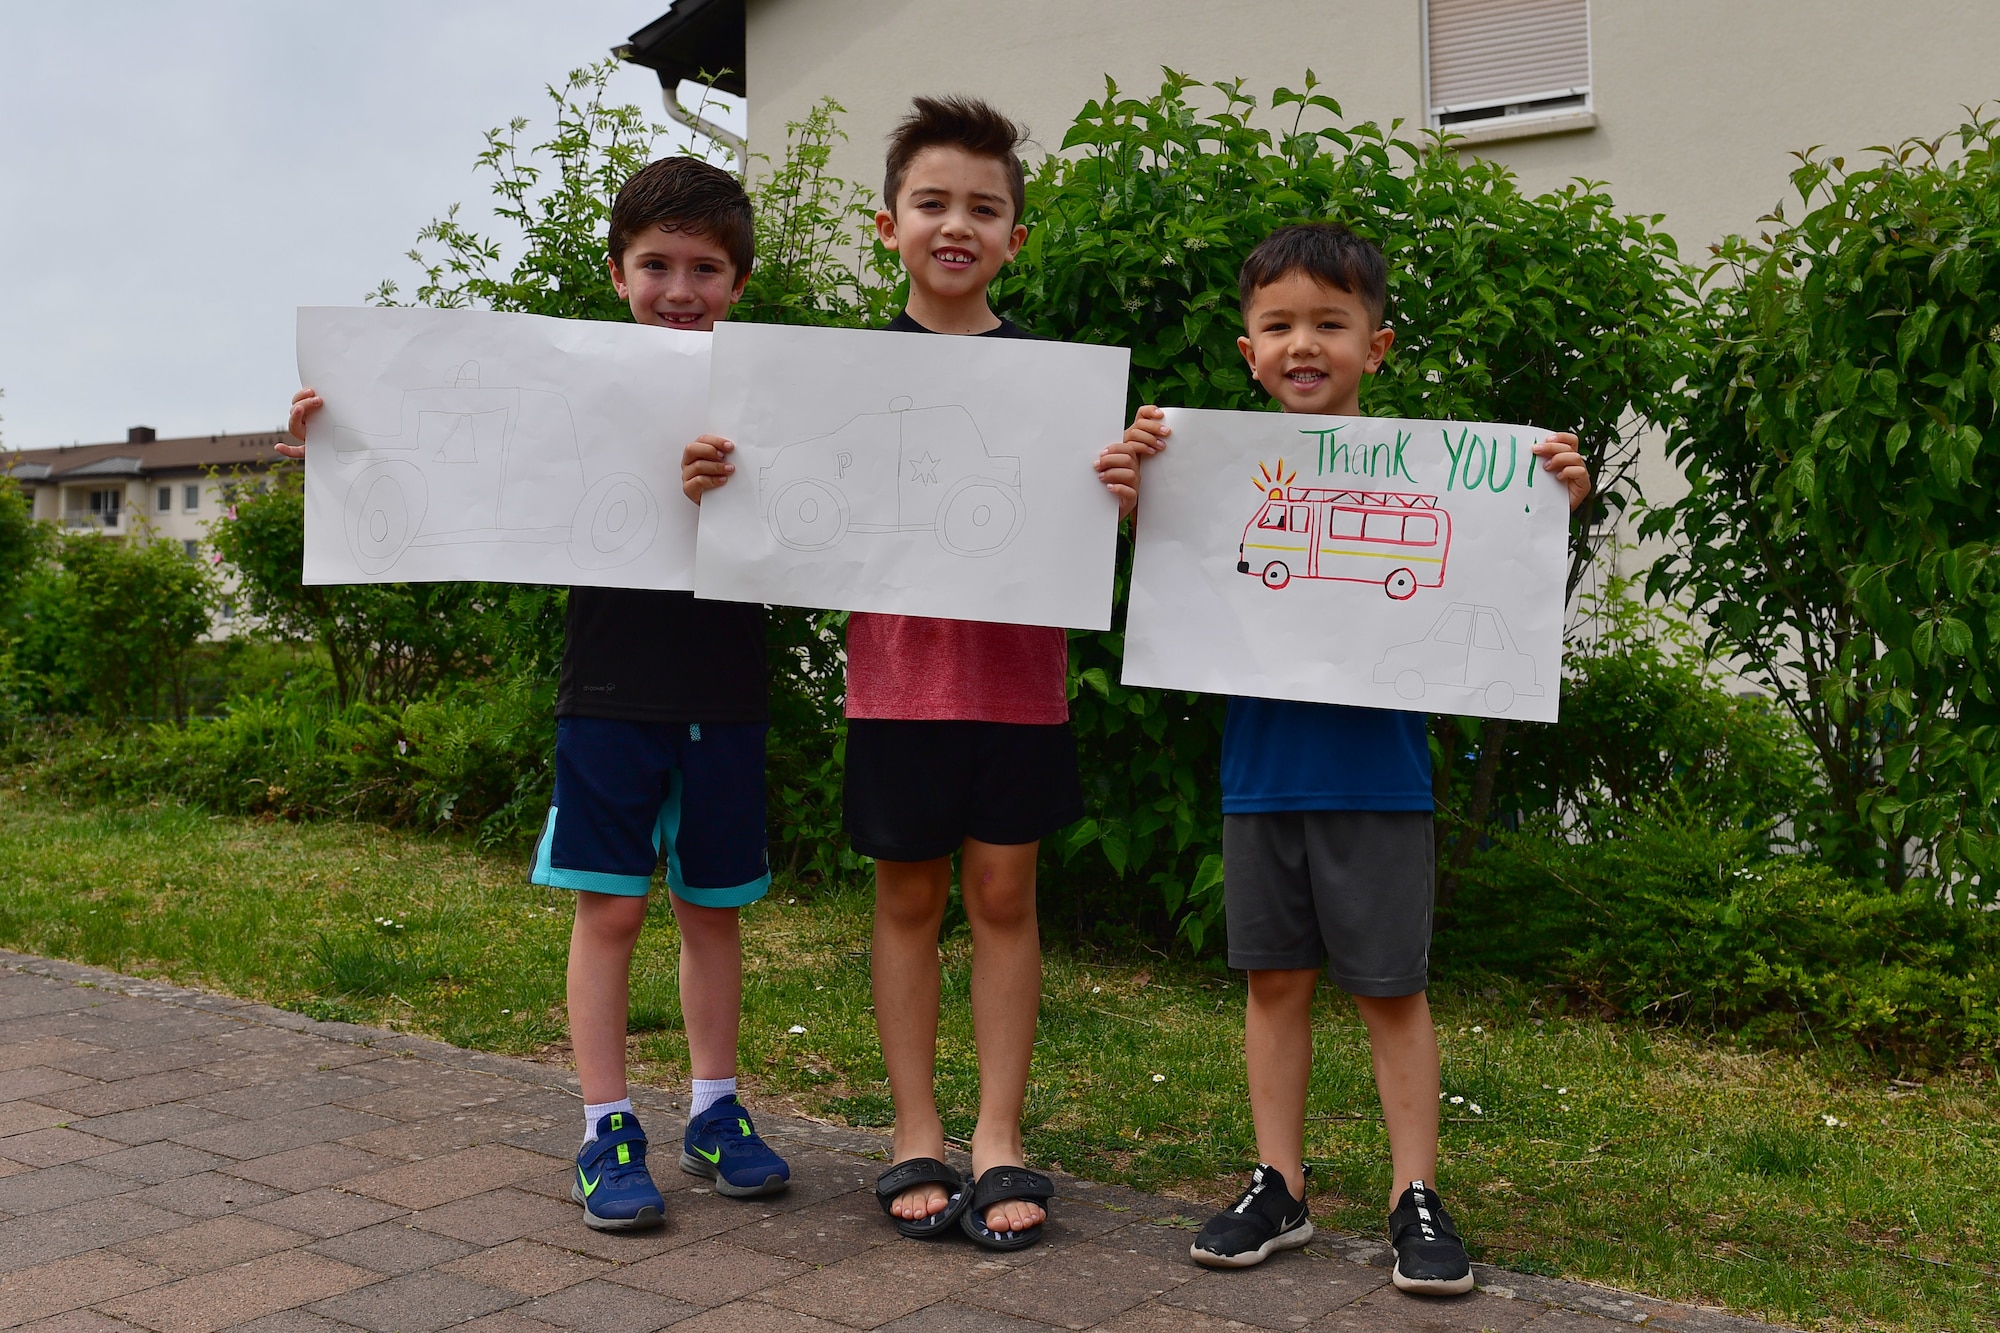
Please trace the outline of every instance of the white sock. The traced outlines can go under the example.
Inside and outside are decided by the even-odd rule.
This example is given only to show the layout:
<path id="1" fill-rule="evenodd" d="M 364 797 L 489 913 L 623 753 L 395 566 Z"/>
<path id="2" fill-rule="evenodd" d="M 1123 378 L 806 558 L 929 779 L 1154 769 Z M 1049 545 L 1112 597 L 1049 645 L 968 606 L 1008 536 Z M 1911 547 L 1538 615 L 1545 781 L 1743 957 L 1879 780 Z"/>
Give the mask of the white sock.
<path id="1" fill-rule="evenodd" d="M 690 1118 L 700 1115 L 715 1103 L 737 1094 L 737 1080 L 733 1076 L 729 1078 L 708 1080 L 692 1079 L 692 1094 Z"/>
<path id="2" fill-rule="evenodd" d="M 586 1104 L 584 1108 L 585 1122 L 585 1143 L 594 1141 L 599 1137 L 597 1127 L 602 1117 L 618 1112 L 633 1112 L 634 1108 L 629 1096 L 614 1102 L 599 1104 Z"/>

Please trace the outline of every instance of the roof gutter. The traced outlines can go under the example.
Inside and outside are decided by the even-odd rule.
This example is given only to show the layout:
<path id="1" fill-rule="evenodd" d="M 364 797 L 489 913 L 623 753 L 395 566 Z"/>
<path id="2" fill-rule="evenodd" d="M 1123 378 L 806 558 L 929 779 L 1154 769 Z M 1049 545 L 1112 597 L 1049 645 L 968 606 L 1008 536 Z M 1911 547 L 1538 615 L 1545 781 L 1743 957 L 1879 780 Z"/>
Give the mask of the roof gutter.
<path id="1" fill-rule="evenodd" d="M 713 143 L 721 144 L 731 155 L 738 174 L 748 180 L 750 161 L 747 140 L 705 117 L 706 101 L 691 110 L 679 98 L 679 87 L 685 80 L 743 97 L 748 91 L 743 69 L 746 46 L 744 0 L 674 0 L 666 12 L 611 51 L 617 59 L 653 69 L 661 81 L 663 107 L 671 119 Z"/>

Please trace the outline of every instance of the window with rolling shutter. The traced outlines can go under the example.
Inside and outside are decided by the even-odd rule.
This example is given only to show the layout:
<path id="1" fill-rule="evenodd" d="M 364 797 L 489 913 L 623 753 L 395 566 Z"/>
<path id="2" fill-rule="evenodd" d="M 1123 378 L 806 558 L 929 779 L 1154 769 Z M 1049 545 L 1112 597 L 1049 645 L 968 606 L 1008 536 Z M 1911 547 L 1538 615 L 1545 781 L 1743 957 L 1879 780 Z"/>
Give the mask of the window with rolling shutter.
<path id="1" fill-rule="evenodd" d="M 1587 0 L 1426 0 L 1425 23 L 1429 123 L 1434 127 L 1466 127 L 1503 118 L 1568 113 L 1590 109 L 1590 50 Z"/>

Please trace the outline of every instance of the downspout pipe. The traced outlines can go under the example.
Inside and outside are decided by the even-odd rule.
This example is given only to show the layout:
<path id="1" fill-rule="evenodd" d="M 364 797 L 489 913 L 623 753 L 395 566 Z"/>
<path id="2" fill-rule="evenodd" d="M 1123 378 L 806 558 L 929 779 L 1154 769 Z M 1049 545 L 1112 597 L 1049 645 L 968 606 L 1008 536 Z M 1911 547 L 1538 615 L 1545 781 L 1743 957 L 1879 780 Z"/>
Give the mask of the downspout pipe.
<path id="1" fill-rule="evenodd" d="M 731 153 L 737 174 L 748 183 L 750 168 L 747 139 L 738 135 L 690 110 L 679 100 L 677 87 L 669 87 L 662 85 L 662 97 L 664 108 L 671 119 L 694 132 L 724 146 Z"/>

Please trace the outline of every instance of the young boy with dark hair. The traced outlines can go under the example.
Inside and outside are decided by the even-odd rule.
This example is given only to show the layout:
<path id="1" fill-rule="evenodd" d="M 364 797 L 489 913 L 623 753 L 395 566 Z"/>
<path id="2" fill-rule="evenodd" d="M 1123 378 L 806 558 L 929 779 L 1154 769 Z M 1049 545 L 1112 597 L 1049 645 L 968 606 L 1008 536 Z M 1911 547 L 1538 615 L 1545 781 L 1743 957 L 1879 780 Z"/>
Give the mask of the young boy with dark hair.
<path id="1" fill-rule="evenodd" d="M 1229 701 L 1222 760 L 1226 924 L 1229 966 L 1249 971 L 1245 1061 L 1260 1163 L 1237 1201 L 1206 1224 L 1190 1247 L 1193 1260 L 1212 1267 L 1248 1267 L 1312 1239 L 1302 1139 L 1312 1052 L 1311 1007 L 1321 964 L 1355 1001 L 1367 1027 L 1393 1161 L 1389 1229 L 1396 1256 L 1393 1281 L 1401 1290 L 1439 1295 L 1467 1292 L 1474 1283 L 1463 1245 L 1437 1194 L 1439 1054 L 1426 994 L 1433 888 L 1433 800 L 1426 721 L 1420 713 L 1234 696 Z M 1252 375 L 1288 412 L 1358 417 L 1360 381 L 1377 370 L 1395 338 L 1385 323 L 1386 265 L 1378 249 L 1337 224 L 1282 227 L 1254 249 L 1241 270 L 1242 352 Z M 1159 408 L 1146 405 L 1100 468 L 1118 474 L 1135 506 L 1138 461 L 1159 449 L 1169 433 Z M 1534 447 L 1568 489 L 1572 511 L 1588 496 L 1592 484 L 1573 435 L 1556 433 Z"/>
<path id="2" fill-rule="evenodd" d="M 785 1188 L 790 1168 L 757 1134 L 735 1087 L 742 977 L 738 910 L 768 891 L 763 758 L 768 721 L 763 607 L 695 599 L 690 592 L 576 587 L 569 594 L 558 688 L 555 796 L 529 872 L 531 882 L 577 892 L 567 977 L 571 1037 L 584 1103 L 584 1135 L 571 1192 L 595 1230 L 627 1230 L 661 1223 L 665 1204 L 646 1166 L 647 1140 L 630 1102 L 625 1066 L 630 960 L 646 916 L 651 879 L 662 855 L 680 940 L 679 983 L 693 1083 L 680 1163 L 683 1170 L 713 1179 L 717 1194 L 749 1198 Z M 627 180 L 611 208 L 607 261 L 615 287 L 639 323 L 706 332 L 740 299 L 752 262 L 752 207 L 736 177 L 695 157 L 654 161 Z M 324 403 L 309 386 L 293 399 L 290 432 L 304 441 L 307 416 Z M 691 469 L 698 444 L 683 452 L 683 490 L 697 504 L 703 489 Z"/>
<path id="3" fill-rule="evenodd" d="M 847 627 L 845 822 L 853 848 L 876 861 L 873 979 L 877 1024 L 895 1108 L 892 1167 L 877 1181 L 878 1201 L 902 1235 L 928 1239 L 957 1227 L 985 1247 L 1019 1251 L 1038 1241 L 1053 1188 L 1047 1177 L 1025 1168 L 1021 1120 L 1039 1004 L 1041 968 L 1035 892 L 1038 841 L 1084 814 L 1076 750 L 1068 719 L 1066 633 L 1063 629 L 856 612 Z M 899 332 L 1011 338 L 1031 336 L 991 311 L 986 288 L 1026 239 L 1021 127 L 977 99 L 919 97 L 890 137 L 878 237 L 900 256 L 909 276 L 908 308 L 886 327 Z M 980 1070 L 980 1113 L 971 1140 L 974 1181 L 945 1163 L 945 1130 L 933 1094 L 940 997 L 939 934 L 951 885 L 953 854 L 975 950 L 970 993 Z M 695 465 L 720 485 L 730 469 L 725 443 Z"/>

